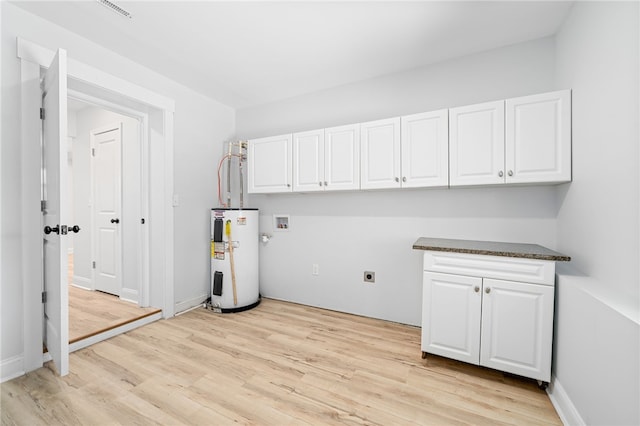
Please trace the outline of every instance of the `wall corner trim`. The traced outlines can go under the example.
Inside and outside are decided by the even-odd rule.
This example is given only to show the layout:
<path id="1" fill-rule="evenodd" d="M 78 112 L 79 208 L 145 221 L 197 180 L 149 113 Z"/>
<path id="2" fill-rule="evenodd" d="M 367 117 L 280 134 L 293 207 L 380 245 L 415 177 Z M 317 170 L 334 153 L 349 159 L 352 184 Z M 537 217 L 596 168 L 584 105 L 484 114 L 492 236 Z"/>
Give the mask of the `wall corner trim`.
<path id="1" fill-rule="evenodd" d="M 585 426 L 586 424 L 580 415 L 577 409 L 571 400 L 569 396 L 556 377 L 552 375 L 552 381 L 547 389 L 547 393 L 555 409 L 564 425 Z"/>

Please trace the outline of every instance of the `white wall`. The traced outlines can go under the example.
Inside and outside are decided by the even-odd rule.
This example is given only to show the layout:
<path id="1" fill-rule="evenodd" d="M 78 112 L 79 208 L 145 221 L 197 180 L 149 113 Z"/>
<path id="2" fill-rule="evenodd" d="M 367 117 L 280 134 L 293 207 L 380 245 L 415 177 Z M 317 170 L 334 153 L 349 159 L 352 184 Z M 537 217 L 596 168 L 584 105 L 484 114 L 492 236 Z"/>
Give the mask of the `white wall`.
<path id="1" fill-rule="evenodd" d="M 640 424 L 640 354 L 639 193 L 639 78 L 639 8 L 637 2 L 577 2 L 557 36 L 557 86 L 573 88 L 573 183 L 558 187 L 558 249 L 572 256 L 571 265 L 581 272 L 560 275 L 558 285 L 554 372 L 560 391 L 554 398 L 566 395 L 570 409 L 575 415 L 571 422 L 597 425 Z"/>
<path id="2" fill-rule="evenodd" d="M 16 37 L 19 36 L 53 50 L 61 47 L 67 49 L 69 57 L 136 84 L 175 100 L 174 129 L 174 188 L 179 197 L 180 204 L 175 208 L 174 285 L 176 306 L 183 307 L 191 303 L 206 294 L 209 279 L 208 240 L 209 232 L 208 211 L 214 204 L 215 165 L 222 149 L 221 143 L 233 135 L 235 122 L 234 111 L 228 107 L 205 97 L 159 74 L 98 45 L 26 12 L 10 3 L 0 1 L 2 24 L 1 54 L 2 58 L 2 165 L 1 172 L 2 198 L 2 273 L 2 324 L 0 356 L 2 368 L 2 378 L 14 373 L 9 370 L 20 363 L 22 351 L 23 286 L 39 285 L 33 282 L 24 282 L 22 269 L 35 259 L 23 258 L 21 246 L 22 234 L 21 166 L 20 125 L 20 63 L 16 56 Z"/>
<path id="3" fill-rule="evenodd" d="M 91 212 L 92 193 L 91 188 L 91 132 L 96 129 L 118 123 L 122 123 L 122 210 L 121 214 L 122 248 L 122 298 L 135 302 L 139 302 L 139 293 L 141 284 L 139 270 L 143 266 L 138 248 L 141 240 L 140 229 L 141 185 L 139 125 L 138 120 L 96 107 L 90 107 L 79 110 L 75 115 L 77 133 L 73 148 L 74 177 L 73 186 L 75 224 L 81 227 L 81 232 L 73 235 L 74 249 L 74 284 L 92 289 Z"/>
<path id="4" fill-rule="evenodd" d="M 291 214 L 291 223 L 289 232 L 273 232 L 273 240 L 260 248 L 260 288 L 263 295 L 311 305 L 417 325 L 421 317 L 421 253 L 410 248 L 417 238 L 423 236 L 529 242 L 555 248 L 555 187 L 504 188 L 436 189 L 274 195 L 250 195 L 249 205 L 261 209 L 261 232 L 272 233 L 272 213 Z M 372 120 L 554 90 L 554 39 L 546 38 L 441 63 L 416 70 L 349 85 L 271 104 L 238 110 L 237 115 L 238 137 L 251 138 Z M 362 275 L 365 270 L 376 271 L 376 284 L 363 284 Z M 320 275 L 311 276 L 313 263 L 319 264 Z"/>

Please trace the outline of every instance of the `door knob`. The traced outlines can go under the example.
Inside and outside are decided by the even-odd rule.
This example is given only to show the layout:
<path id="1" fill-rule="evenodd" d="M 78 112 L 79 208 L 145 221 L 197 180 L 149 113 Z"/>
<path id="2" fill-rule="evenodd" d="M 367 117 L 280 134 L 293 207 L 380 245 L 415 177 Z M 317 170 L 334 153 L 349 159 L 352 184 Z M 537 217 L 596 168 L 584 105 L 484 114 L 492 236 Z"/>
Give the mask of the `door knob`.
<path id="1" fill-rule="evenodd" d="M 48 235 L 51 233 L 59 234 L 59 227 L 57 224 L 55 227 L 45 226 L 44 231 L 44 233 Z"/>
<path id="2" fill-rule="evenodd" d="M 110 222 L 116 224 L 117 224 L 121 221 L 117 218 L 113 219 L 111 219 Z"/>
<path id="3" fill-rule="evenodd" d="M 68 226 L 68 231 L 71 232 L 78 233 L 80 231 L 80 227 L 78 225 Z"/>

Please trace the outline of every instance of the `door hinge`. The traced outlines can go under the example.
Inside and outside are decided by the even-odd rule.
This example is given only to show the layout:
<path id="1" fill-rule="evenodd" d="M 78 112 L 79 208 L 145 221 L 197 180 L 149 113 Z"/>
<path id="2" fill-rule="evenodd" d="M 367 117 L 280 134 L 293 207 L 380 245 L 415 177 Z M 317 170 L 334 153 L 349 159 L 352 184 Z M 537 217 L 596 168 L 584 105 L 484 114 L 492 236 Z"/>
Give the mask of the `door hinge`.
<path id="1" fill-rule="evenodd" d="M 96 261 L 92 261 L 92 268 L 95 269 L 96 267 Z"/>
<path id="2" fill-rule="evenodd" d="M 46 209 L 46 200 L 41 200 L 41 212 L 44 212 Z"/>
<path id="3" fill-rule="evenodd" d="M 95 157 L 95 148 L 92 148 L 91 151 L 93 157 Z"/>
<path id="4" fill-rule="evenodd" d="M 43 304 L 47 302 L 47 293 L 43 291 L 41 294 L 42 304 L 43 302 Z"/>
<path id="5" fill-rule="evenodd" d="M 44 108 L 40 108 L 40 119 L 43 120 L 45 119 L 45 112 Z"/>

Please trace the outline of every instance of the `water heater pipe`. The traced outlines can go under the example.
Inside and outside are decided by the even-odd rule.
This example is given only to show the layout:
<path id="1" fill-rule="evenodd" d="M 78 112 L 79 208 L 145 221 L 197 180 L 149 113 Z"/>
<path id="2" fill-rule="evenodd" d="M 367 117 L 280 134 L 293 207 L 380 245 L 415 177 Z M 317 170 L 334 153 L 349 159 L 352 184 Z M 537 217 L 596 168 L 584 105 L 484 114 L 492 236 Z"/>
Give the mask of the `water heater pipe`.
<path id="1" fill-rule="evenodd" d="M 233 142 L 229 142 L 228 162 L 227 173 L 227 207 L 231 207 L 231 167 Z"/>

